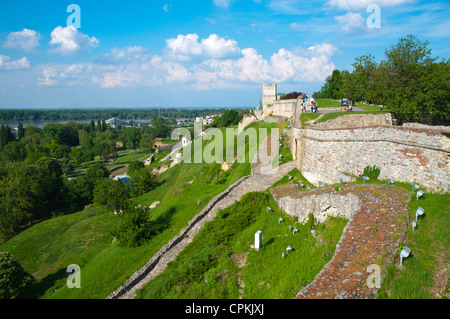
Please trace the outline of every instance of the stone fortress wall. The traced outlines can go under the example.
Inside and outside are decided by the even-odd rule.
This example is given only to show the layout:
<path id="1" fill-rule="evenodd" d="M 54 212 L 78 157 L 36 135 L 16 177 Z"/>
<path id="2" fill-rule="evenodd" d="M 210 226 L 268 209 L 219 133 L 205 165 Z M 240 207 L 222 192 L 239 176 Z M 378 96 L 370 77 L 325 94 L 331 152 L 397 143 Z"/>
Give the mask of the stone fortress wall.
<path id="1" fill-rule="evenodd" d="M 301 172 L 310 182 L 316 185 L 321 181 L 328 184 L 339 183 L 341 177 L 345 181 L 349 181 L 362 174 L 366 166 L 375 166 L 380 169 L 380 179 L 389 179 L 411 183 L 415 182 L 433 191 L 450 191 L 450 127 L 435 127 L 419 124 L 406 123 L 402 126 L 394 126 L 391 113 L 371 114 L 349 114 L 302 129 L 299 119 L 301 113 L 297 104 L 297 100 L 279 100 L 277 93 L 277 83 L 263 84 L 263 103 L 262 118 L 267 122 L 280 122 L 284 119 L 294 117 L 291 143 L 291 150 Z"/>

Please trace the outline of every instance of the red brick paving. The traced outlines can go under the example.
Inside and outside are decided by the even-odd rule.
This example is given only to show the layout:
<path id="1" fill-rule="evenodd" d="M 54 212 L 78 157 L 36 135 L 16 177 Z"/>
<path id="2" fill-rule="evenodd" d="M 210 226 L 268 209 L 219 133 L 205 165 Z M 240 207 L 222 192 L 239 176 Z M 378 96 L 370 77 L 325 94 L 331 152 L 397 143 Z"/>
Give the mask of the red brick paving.
<path id="1" fill-rule="evenodd" d="M 364 299 L 376 297 L 377 288 L 369 288 L 367 282 L 368 277 L 375 272 L 368 270 L 369 265 L 375 264 L 380 266 L 382 278 L 388 265 L 397 257 L 399 244 L 403 241 L 408 223 L 408 215 L 407 202 L 410 195 L 406 190 L 393 186 L 369 184 L 365 185 L 348 184 L 340 187 L 339 193 L 343 194 L 351 192 L 359 196 L 361 203 L 361 209 L 355 213 L 345 228 L 333 258 L 317 276 L 313 282 L 300 291 L 296 298 L 301 299 Z M 330 191 L 329 186 L 322 191 Z"/>

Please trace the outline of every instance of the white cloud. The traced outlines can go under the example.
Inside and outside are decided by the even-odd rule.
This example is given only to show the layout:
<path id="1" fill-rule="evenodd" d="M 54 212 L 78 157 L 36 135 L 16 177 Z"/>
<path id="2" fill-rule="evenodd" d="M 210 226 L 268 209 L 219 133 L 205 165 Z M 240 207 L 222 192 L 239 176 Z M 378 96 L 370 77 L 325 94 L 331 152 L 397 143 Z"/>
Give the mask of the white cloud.
<path id="1" fill-rule="evenodd" d="M 74 54 L 88 49 L 97 47 L 99 42 L 95 37 L 90 37 L 82 33 L 76 28 L 72 26 L 62 27 L 58 25 L 51 33 L 51 38 L 50 45 L 56 46 L 56 48 L 51 50 L 51 52 L 59 53 L 65 55 Z"/>
<path id="2" fill-rule="evenodd" d="M 0 70 L 21 70 L 28 69 L 30 68 L 30 64 L 29 60 L 25 57 L 22 58 L 18 60 L 13 60 L 8 56 L 0 55 Z"/>
<path id="3" fill-rule="evenodd" d="M 53 78 L 56 77 L 58 75 L 58 71 L 53 67 L 45 67 L 42 73 L 43 77 L 44 78 L 38 78 L 38 85 L 47 86 L 53 86 L 57 84 L 57 81 Z"/>
<path id="4" fill-rule="evenodd" d="M 378 1 L 370 0 L 330 0 L 325 4 L 332 7 L 336 7 L 340 9 L 351 10 L 360 10 L 365 9 L 371 4 L 377 4 L 381 7 L 397 6 L 398 5 L 415 2 L 412 0 L 376 0 Z"/>
<path id="5" fill-rule="evenodd" d="M 202 39 L 201 42 L 198 41 L 199 37 L 197 34 L 193 34 L 181 35 L 181 34 L 174 38 L 166 40 L 166 44 L 168 55 L 175 60 L 184 61 L 188 61 L 195 57 L 214 58 L 224 58 L 232 56 L 236 56 L 240 54 L 240 50 L 237 45 L 237 42 L 233 40 L 227 40 L 215 34 L 211 34 L 207 39 Z"/>
<path id="6" fill-rule="evenodd" d="M 111 52 L 106 54 L 100 55 L 94 58 L 94 62 L 101 64 L 123 64 L 130 63 L 134 61 L 141 60 L 146 58 L 145 49 L 141 46 L 133 46 L 131 47 L 127 47 L 119 49 L 120 48 L 115 48 L 111 49 Z"/>
<path id="7" fill-rule="evenodd" d="M 299 24 L 295 22 L 293 22 L 292 24 L 291 22 L 290 29 L 293 30 L 301 30 L 301 28 Z"/>
<path id="8" fill-rule="evenodd" d="M 365 28 L 366 24 L 366 20 L 362 17 L 360 13 L 356 13 L 348 12 L 348 13 L 342 16 L 336 16 L 335 18 L 339 23 L 341 27 L 341 30 L 345 33 L 359 33 L 365 31 L 367 31 L 367 28 Z"/>
<path id="9" fill-rule="evenodd" d="M 230 4 L 231 0 L 213 0 L 213 3 L 217 6 L 223 8 L 228 8 Z"/>
<path id="10" fill-rule="evenodd" d="M 40 85 L 78 86 L 95 84 L 103 88 L 142 87 L 151 87 L 175 84 L 202 90 L 245 87 L 266 82 L 291 83 L 323 81 L 335 68 L 331 58 L 338 48 L 328 43 L 322 43 L 306 48 L 297 48 L 293 50 L 281 49 L 266 59 L 253 48 L 248 48 L 240 50 L 234 40 L 226 40 L 214 34 L 200 41 L 197 35 L 188 35 L 167 40 L 167 52 L 163 55 L 151 55 L 145 53 L 145 49 L 139 46 L 112 49 L 109 53 L 97 57 L 90 63 L 83 63 L 66 66 L 49 66 L 43 70 L 42 75 L 38 80 Z M 186 59 L 175 60 L 174 55 L 182 56 Z M 202 59 L 189 59 L 196 56 L 202 57 Z"/>
<path id="11" fill-rule="evenodd" d="M 172 4 L 168 5 L 169 4 L 165 4 L 163 7 L 163 9 L 166 13 L 167 12 L 172 8 Z"/>
<path id="12" fill-rule="evenodd" d="M 36 47 L 39 46 L 39 42 L 41 35 L 36 31 L 24 28 L 22 31 L 14 32 L 9 33 L 3 47 L 7 48 L 18 49 L 28 52 L 33 52 Z"/>

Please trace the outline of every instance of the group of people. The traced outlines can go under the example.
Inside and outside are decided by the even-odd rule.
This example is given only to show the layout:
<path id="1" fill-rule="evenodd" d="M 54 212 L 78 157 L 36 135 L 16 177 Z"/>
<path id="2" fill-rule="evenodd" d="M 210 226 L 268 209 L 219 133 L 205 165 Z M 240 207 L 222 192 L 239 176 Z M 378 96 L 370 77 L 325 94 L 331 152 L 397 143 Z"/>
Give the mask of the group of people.
<path id="1" fill-rule="evenodd" d="M 318 104 L 313 97 L 310 100 L 308 97 L 304 97 L 306 98 L 303 98 L 303 103 L 301 105 L 302 112 L 306 112 L 306 106 L 307 102 L 310 102 L 311 112 L 312 113 L 317 113 L 318 109 Z"/>

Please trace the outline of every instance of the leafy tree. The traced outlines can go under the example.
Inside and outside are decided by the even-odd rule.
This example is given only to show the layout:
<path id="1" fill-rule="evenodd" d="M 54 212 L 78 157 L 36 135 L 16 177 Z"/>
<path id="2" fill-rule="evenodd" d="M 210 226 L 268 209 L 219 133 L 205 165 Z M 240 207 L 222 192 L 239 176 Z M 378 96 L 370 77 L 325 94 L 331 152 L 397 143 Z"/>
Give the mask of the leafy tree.
<path id="1" fill-rule="evenodd" d="M 238 111 L 230 109 L 226 109 L 228 110 L 225 110 L 222 116 L 218 116 L 214 118 L 213 122 L 208 126 L 212 127 L 218 127 L 218 128 L 231 126 L 236 125 L 242 120 L 242 116 Z"/>
<path id="2" fill-rule="evenodd" d="M 121 221 L 117 228 L 111 233 L 118 241 L 121 246 L 136 247 L 141 245 L 146 242 L 155 235 L 160 232 L 163 226 L 150 219 L 150 212 L 148 208 L 142 207 L 131 208 L 131 207 L 124 211 Z"/>
<path id="3" fill-rule="evenodd" d="M 157 177 L 150 172 L 146 167 L 142 167 L 142 168 L 127 172 L 131 178 L 132 193 L 136 196 L 141 195 L 150 191 L 157 187 Z"/>
<path id="4" fill-rule="evenodd" d="M 16 163 L 8 163 L 6 170 L 7 174 L 0 179 L 0 210 L 0 227 L 4 236 L 9 237 L 13 235 L 19 226 L 25 223 L 31 223 L 32 217 L 41 216 L 45 213 L 45 207 L 43 203 L 45 196 L 41 183 L 39 168 L 35 166 L 31 166 L 18 162 Z"/>
<path id="5" fill-rule="evenodd" d="M 142 135 L 139 144 L 140 148 L 147 156 L 148 152 L 149 154 L 153 148 L 154 142 L 154 140 L 151 134 L 145 133 L 143 134 Z"/>
<path id="6" fill-rule="evenodd" d="M 139 129 L 131 127 L 123 127 L 122 130 L 121 134 L 124 145 L 127 149 L 132 149 L 136 150 L 139 146 L 140 141 L 141 139 L 141 135 L 139 131 Z"/>
<path id="7" fill-rule="evenodd" d="M 19 297 L 24 290 L 34 279 L 28 272 L 24 270 L 20 263 L 16 261 L 12 255 L 8 252 L 0 252 L 0 299 L 14 299 Z"/>
<path id="8" fill-rule="evenodd" d="M 141 169 L 144 168 L 144 164 L 140 161 L 134 160 L 136 161 L 132 161 L 128 166 L 128 174 L 132 173 Z"/>
<path id="9" fill-rule="evenodd" d="M 25 130 L 21 122 L 20 122 L 18 126 L 18 139 L 21 140 L 25 135 Z"/>
<path id="10" fill-rule="evenodd" d="M 94 204 L 104 206 L 109 209 L 113 209 L 117 212 L 120 217 L 122 217 L 122 211 L 126 209 L 129 206 L 130 190 L 122 181 L 117 181 L 109 179 L 102 179 L 96 186 L 94 190 Z"/>
<path id="11" fill-rule="evenodd" d="M 104 178 L 108 178 L 110 174 L 109 170 L 101 163 L 96 163 L 92 165 L 91 165 L 87 171 L 85 175 L 87 179 L 91 181 L 95 184 L 98 181 Z"/>
<path id="12" fill-rule="evenodd" d="M 15 139 L 13 134 L 11 131 L 10 127 L 8 125 L 4 126 L 3 123 L 0 128 L 0 152 L 7 144 Z"/>

